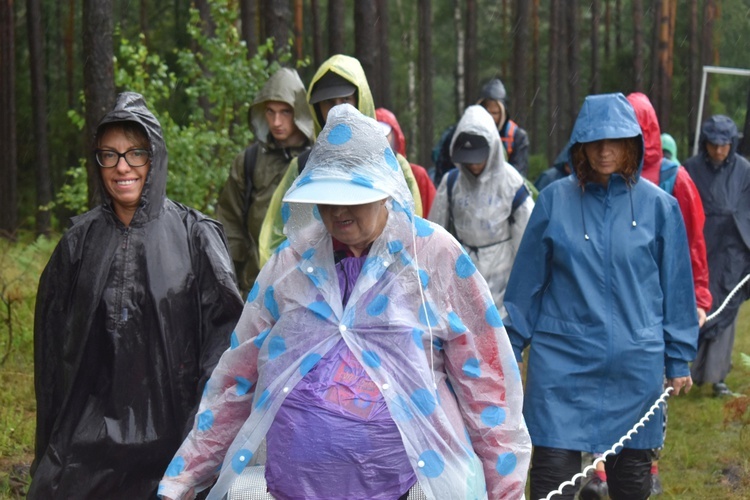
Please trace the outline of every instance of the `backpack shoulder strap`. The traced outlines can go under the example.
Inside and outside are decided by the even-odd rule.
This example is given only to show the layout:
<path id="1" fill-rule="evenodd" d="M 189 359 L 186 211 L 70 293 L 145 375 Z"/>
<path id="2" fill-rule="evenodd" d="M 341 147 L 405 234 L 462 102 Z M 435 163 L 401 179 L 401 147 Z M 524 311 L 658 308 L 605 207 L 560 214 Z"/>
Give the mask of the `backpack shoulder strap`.
<path id="1" fill-rule="evenodd" d="M 452 192 L 459 174 L 458 168 L 454 168 L 447 172 L 448 177 L 446 183 L 447 181 L 447 195 L 449 218 L 448 230 L 452 235 L 458 239 L 457 233 L 455 229 L 453 213 L 453 199 Z"/>
<path id="2" fill-rule="evenodd" d="M 307 150 L 297 156 L 298 166 L 298 175 L 300 175 L 304 169 L 305 166 L 309 158 L 311 151 L 311 149 L 307 149 Z"/>
<path id="3" fill-rule="evenodd" d="M 528 188 L 525 183 L 517 190 L 517 191 L 512 202 L 511 209 L 511 213 L 509 219 L 510 224 L 515 223 L 514 213 L 526 200 L 530 196 L 530 192 Z"/>
<path id="4" fill-rule="evenodd" d="M 257 141 L 256 143 L 246 148 L 244 156 L 244 173 L 245 185 L 243 209 L 243 217 L 244 225 L 247 226 L 247 219 L 252 198 L 253 180 L 254 173 L 259 147 Z"/>

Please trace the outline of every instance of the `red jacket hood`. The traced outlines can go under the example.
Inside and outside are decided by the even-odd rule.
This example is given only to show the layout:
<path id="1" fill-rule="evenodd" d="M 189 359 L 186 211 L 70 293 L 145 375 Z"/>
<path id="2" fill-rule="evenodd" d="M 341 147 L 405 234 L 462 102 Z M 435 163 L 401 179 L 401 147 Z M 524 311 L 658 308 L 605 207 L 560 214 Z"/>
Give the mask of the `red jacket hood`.
<path id="1" fill-rule="evenodd" d="M 642 130 L 644 145 L 644 156 L 641 176 L 658 185 L 663 154 L 661 140 L 661 134 L 657 116 L 653 107 L 647 96 L 639 92 L 628 94 L 627 98 L 635 110 L 636 117 Z"/>
<path id="2" fill-rule="evenodd" d="M 392 127 L 396 152 L 406 157 L 406 150 L 405 137 L 399 124 L 394 114 L 386 108 L 377 108 L 375 112 L 377 121 L 386 123 Z"/>

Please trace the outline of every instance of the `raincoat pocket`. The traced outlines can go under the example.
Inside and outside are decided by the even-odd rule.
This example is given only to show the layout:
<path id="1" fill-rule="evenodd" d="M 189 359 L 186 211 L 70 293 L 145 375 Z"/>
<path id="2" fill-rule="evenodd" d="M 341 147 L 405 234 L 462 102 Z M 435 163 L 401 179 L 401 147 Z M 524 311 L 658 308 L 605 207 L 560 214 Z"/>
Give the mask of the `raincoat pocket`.
<path id="1" fill-rule="evenodd" d="M 581 337 L 585 335 L 587 329 L 585 325 L 580 323 L 568 321 L 541 314 L 537 322 L 536 329 L 538 331 L 550 334 L 573 337 Z"/>
<path id="2" fill-rule="evenodd" d="M 639 329 L 634 330 L 633 337 L 634 335 L 634 339 L 640 342 L 663 342 L 663 329 L 661 324 L 659 324 Z"/>

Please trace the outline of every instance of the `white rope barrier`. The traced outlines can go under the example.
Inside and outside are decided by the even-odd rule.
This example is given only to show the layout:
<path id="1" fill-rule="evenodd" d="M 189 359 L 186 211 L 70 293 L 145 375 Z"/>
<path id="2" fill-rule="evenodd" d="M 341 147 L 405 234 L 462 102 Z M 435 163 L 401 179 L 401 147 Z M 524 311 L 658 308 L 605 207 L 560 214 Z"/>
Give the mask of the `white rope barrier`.
<path id="1" fill-rule="evenodd" d="M 598 463 L 605 461 L 608 456 L 616 453 L 617 449 L 623 447 L 625 442 L 631 439 L 633 435 L 637 433 L 640 428 L 644 427 L 649 418 L 654 415 L 660 404 L 666 403 L 666 401 L 674 387 L 667 387 L 661 395 L 655 402 L 644 416 L 615 444 L 581 472 L 573 476 L 571 480 L 563 482 L 557 489 L 549 493 L 544 500 L 550 500 L 553 496 L 561 494 L 564 487 L 569 486 L 574 486 L 576 481 L 580 478 L 586 477 L 589 471 L 595 468 Z"/>
<path id="2" fill-rule="evenodd" d="M 586 476 L 588 472 L 595 468 L 598 463 L 605 461 L 607 456 L 614 454 L 619 447 L 623 447 L 625 442 L 631 439 L 632 435 L 638 432 L 655 412 L 659 405 L 665 403 L 673 388 L 668 387 L 635 426 L 628 431 L 622 438 L 603 454 L 581 472 L 573 476 L 571 480 L 566 481 L 561 484 L 558 489 L 551 492 L 543 500 L 548 500 L 557 495 L 562 494 L 562 490 L 567 486 L 574 486 L 577 480 Z M 712 320 L 724 310 L 734 296 L 750 279 L 750 275 L 748 273 L 730 293 L 721 305 L 716 311 L 706 318 L 706 323 Z"/>
<path id="3" fill-rule="evenodd" d="M 720 307 L 716 311 L 706 318 L 706 323 L 710 321 L 720 314 L 725 308 L 734 296 L 750 278 L 750 274 L 749 274 L 743 278 L 743 279 L 732 291 L 726 298 Z"/>

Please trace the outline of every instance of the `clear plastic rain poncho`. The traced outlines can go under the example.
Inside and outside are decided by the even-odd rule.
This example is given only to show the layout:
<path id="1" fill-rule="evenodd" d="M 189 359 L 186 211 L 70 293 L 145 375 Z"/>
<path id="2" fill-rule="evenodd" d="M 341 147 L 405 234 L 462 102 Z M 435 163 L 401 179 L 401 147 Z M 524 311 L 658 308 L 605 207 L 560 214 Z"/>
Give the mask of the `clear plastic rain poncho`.
<path id="1" fill-rule="evenodd" d="M 388 219 L 382 234 L 374 241 L 345 308 L 342 304 L 331 240 L 314 204 L 288 203 L 287 240 L 264 267 L 248 297 L 242 317 L 232 335 L 231 349 L 226 351 L 208 383 L 194 427 L 173 460 L 161 484 L 161 495 L 189 499 L 191 488 L 206 488 L 221 471 L 209 498 L 221 498 L 258 450 L 286 396 L 331 348 L 343 339 L 384 397 L 420 486 L 429 498 L 523 498 L 531 444 L 522 414 L 522 387 L 518 366 L 486 283 L 457 242 L 440 227 L 413 215 L 411 196 L 393 154 L 375 122 L 347 104 L 334 107 L 305 168 L 286 196 L 302 185 L 336 179 L 344 186 L 369 187 L 388 193 Z M 361 470 L 362 480 L 379 471 Z M 307 497 L 318 498 L 314 490 Z"/>
<path id="2" fill-rule="evenodd" d="M 512 204 L 517 192 L 524 184 L 523 178 L 512 165 L 504 160 L 504 150 L 492 117 L 482 106 L 474 105 L 468 107 L 458 124 L 451 143 L 451 155 L 456 147 L 455 141 L 462 132 L 485 137 L 491 149 L 484 169 L 477 177 L 463 164 L 458 164 L 459 173 L 452 190 L 452 204 L 448 200 L 448 174 L 443 177 L 428 218 L 448 229 L 451 224 L 451 212 L 455 234 L 467 250 L 472 260 L 488 283 L 497 306 L 504 317 L 503 298 L 514 260 L 534 204 L 531 195 L 512 213 Z"/>

